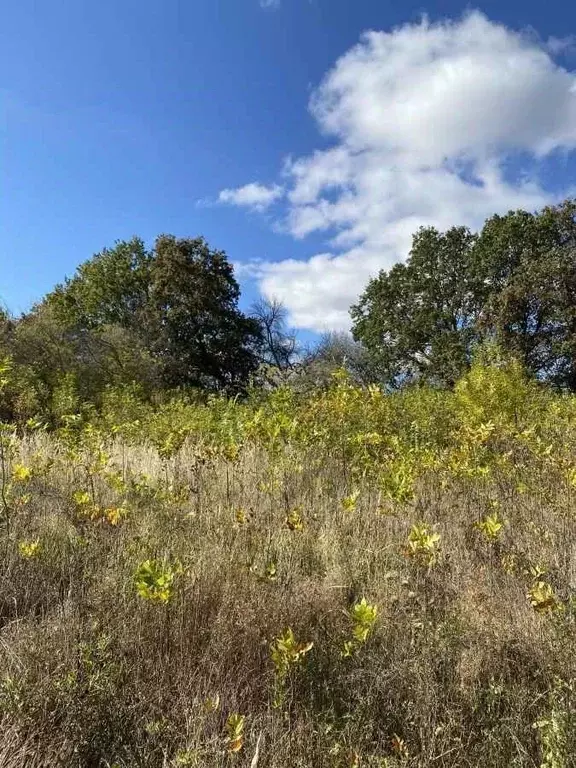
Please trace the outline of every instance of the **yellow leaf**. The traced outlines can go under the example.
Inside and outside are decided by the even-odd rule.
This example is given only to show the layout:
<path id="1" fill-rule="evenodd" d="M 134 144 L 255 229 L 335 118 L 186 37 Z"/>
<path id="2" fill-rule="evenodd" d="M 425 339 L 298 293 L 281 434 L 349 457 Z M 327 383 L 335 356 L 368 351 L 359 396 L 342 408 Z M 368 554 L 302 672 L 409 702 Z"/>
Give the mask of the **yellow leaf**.
<path id="1" fill-rule="evenodd" d="M 13 481 L 23 483 L 28 482 L 31 478 L 32 474 L 32 470 L 28 467 L 20 464 L 15 464 L 12 470 L 12 477 Z"/>
<path id="2" fill-rule="evenodd" d="M 18 547 L 20 556 L 25 559 L 31 559 L 37 557 L 40 553 L 41 549 L 41 545 L 39 539 L 36 539 L 32 541 L 23 541 L 19 542 Z"/>

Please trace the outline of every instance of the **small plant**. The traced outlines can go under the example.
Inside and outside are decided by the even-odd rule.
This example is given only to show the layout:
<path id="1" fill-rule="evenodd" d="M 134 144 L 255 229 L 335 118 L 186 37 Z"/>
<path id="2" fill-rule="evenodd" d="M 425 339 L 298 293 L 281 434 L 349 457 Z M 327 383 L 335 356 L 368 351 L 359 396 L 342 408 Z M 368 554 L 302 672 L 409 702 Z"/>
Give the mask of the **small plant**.
<path id="1" fill-rule="evenodd" d="M 181 768 L 194 768 L 199 765 L 199 757 L 198 750 L 194 749 L 185 749 L 177 752 L 175 759 L 175 765 Z"/>
<path id="2" fill-rule="evenodd" d="M 497 512 L 486 515 L 483 519 L 475 523 L 475 526 L 482 534 L 489 543 L 493 543 L 499 539 L 503 527 L 503 523 L 500 519 Z"/>
<path id="3" fill-rule="evenodd" d="M 0 682 L 0 712 L 11 714 L 17 714 L 23 707 L 25 700 L 23 688 L 20 681 L 7 674 Z"/>
<path id="4" fill-rule="evenodd" d="M 405 740 L 396 734 L 394 734 L 391 740 L 391 747 L 393 752 L 395 756 L 401 760 L 406 760 L 409 756 L 408 749 Z"/>
<path id="5" fill-rule="evenodd" d="M 329 755 L 333 757 L 334 761 L 333 765 L 339 768 L 359 768 L 361 764 L 361 757 L 358 751 L 354 749 L 348 749 L 341 743 L 337 741 L 332 746 L 329 751 Z"/>
<path id="6" fill-rule="evenodd" d="M 79 509 L 84 509 L 92 504 L 92 498 L 89 492 L 82 490 L 77 490 L 72 494 L 72 498 L 74 502 Z"/>
<path id="7" fill-rule="evenodd" d="M 289 513 L 286 517 L 285 521 L 288 528 L 292 531 L 302 531 L 304 527 L 304 522 L 301 514 L 299 510 L 295 509 Z"/>
<path id="8" fill-rule="evenodd" d="M 514 552 L 510 553 L 507 553 L 503 555 L 500 562 L 503 569 L 507 574 L 513 574 L 517 571 L 518 567 L 518 556 Z"/>
<path id="9" fill-rule="evenodd" d="M 20 556 L 24 559 L 33 559 L 39 556 L 41 552 L 41 544 L 39 538 L 34 540 L 24 540 L 19 542 L 18 547 L 19 552 Z"/>
<path id="10" fill-rule="evenodd" d="M 414 497 L 414 484 L 415 480 L 413 467 L 410 462 L 402 457 L 387 467 L 386 471 L 381 478 L 381 490 L 388 499 L 403 504 L 410 502 Z"/>
<path id="11" fill-rule="evenodd" d="M 286 682 L 291 669 L 300 663 L 306 654 L 313 648 L 313 642 L 303 643 L 297 642 L 292 629 L 288 628 L 281 635 L 274 639 L 271 645 L 271 657 L 275 670 L 275 687 L 274 706 L 277 707 L 281 706 L 283 702 Z"/>
<path id="12" fill-rule="evenodd" d="M 244 740 L 245 716 L 237 713 L 233 713 L 228 718 L 226 724 L 227 742 L 226 746 L 228 753 L 233 754 L 237 753 L 243 748 Z"/>
<path id="13" fill-rule="evenodd" d="M 120 494 L 127 492 L 128 486 L 121 471 L 111 470 L 103 473 L 103 480 L 110 488 Z"/>
<path id="14" fill-rule="evenodd" d="M 562 609 L 562 604 L 557 598 L 551 585 L 547 582 L 540 580 L 536 580 L 533 584 L 527 594 L 527 597 L 534 610 L 538 613 L 548 613 L 560 610 Z"/>
<path id="15" fill-rule="evenodd" d="M 104 520 L 114 527 L 118 526 L 126 517 L 129 511 L 123 506 L 118 507 L 111 507 L 104 510 L 102 514 Z"/>
<path id="16" fill-rule="evenodd" d="M 352 625 L 352 639 L 345 641 L 342 655 L 349 658 L 353 653 L 357 649 L 366 642 L 375 625 L 378 614 L 378 609 L 376 605 L 369 604 L 364 597 L 354 604 L 348 612 Z"/>
<path id="17" fill-rule="evenodd" d="M 14 506 L 21 507 L 25 506 L 31 502 L 32 496 L 30 493 L 24 493 L 17 496 L 13 499 Z"/>
<path id="18" fill-rule="evenodd" d="M 349 495 L 343 498 L 341 502 L 343 511 L 348 513 L 352 513 L 356 511 L 357 506 L 357 502 L 360 495 L 360 490 L 356 490 Z"/>
<path id="19" fill-rule="evenodd" d="M 431 531 L 426 523 L 419 523 L 413 525 L 410 531 L 406 551 L 406 555 L 413 559 L 421 565 L 431 568 L 437 562 L 438 554 L 438 545 L 441 538 L 439 534 Z"/>
<path id="20" fill-rule="evenodd" d="M 361 764 L 361 756 L 356 750 L 352 750 L 349 755 L 349 768 L 358 768 Z"/>
<path id="21" fill-rule="evenodd" d="M 20 483 L 25 483 L 29 482 L 32 476 L 32 470 L 28 467 L 24 465 L 20 464 L 15 464 L 12 469 L 12 478 L 13 482 Z"/>
<path id="22" fill-rule="evenodd" d="M 134 578 L 137 592 L 140 597 L 153 603 L 165 604 L 169 601 L 173 593 L 174 582 L 176 577 L 182 570 L 178 564 L 174 565 L 170 565 L 165 562 L 150 559 L 141 563 L 136 570 Z"/>
<path id="23" fill-rule="evenodd" d="M 167 722 L 165 718 L 160 718 L 162 719 L 151 720 L 145 723 L 144 728 L 147 734 L 152 736 L 156 736 L 160 734 L 165 731 L 167 726 Z"/>

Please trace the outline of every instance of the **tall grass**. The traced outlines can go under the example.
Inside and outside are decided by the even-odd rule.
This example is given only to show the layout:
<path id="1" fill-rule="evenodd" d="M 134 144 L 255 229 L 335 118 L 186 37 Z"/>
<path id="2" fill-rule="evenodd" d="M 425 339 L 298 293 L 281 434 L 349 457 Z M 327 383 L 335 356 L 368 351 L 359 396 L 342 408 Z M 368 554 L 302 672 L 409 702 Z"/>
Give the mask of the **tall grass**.
<path id="1" fill-rule="evenodd" d="M 576 586 L 576 407 L 572 399 L 548 394 L 525 381 L 518 369 L 476 368 L 451 394 L 424 390 L 396 397 L 358 389 L 341 380 L 331 389 L 299 400 L 285 390 L 251 404 L 170 405 L 153 412 L 111 396 L 108 410 L 92 422 L 70 419 L 58 434 L 18 433 L 5 425 L 2 435 L 4 490 L 0 593 L 0 766 L 10 767 L 248 766 L 266 768 L 385 766 L 568 767 L 576 764 L 574 593 Z M 366 632 L 354 632 L 363 598 L 374 614 Z"/>

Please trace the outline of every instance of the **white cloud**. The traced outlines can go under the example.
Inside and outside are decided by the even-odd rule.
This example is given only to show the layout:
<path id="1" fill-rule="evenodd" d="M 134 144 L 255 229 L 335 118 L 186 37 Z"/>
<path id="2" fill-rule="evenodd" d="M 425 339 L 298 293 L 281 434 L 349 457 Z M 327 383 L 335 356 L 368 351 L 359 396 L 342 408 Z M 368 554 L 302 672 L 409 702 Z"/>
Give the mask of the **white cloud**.
<path id="1" fill-rule="evenodd" d="M 283 189 L 278 185 L 267 186 L 259 183 L 250 183 L 241 187 L 232 189 L 224 189 L 219 194 L 218 201 L 222 203 L 245 207 L 260 211 L 264 210 L 283 196 Z"/>
<path id="2" fill-rule="evenodd" d="M 279 8 L 281 4 L 281 0 L 260 0 L 260 6 L 265 9 L 277 9 Z"/>
<path id="3" fill-rule="evenodd" d="M 407 255 L 413 233 L 421 224 L 445 228 L 457 223 L 477 227 L 491 213 L 520 207 L 534 210 L 552 199 L 535 178 L 510 179 L 503 167 L 510 155 L 527 157 L 532 168 L 556 150 L 571 151 L 576 145 L 576 76 L 554 63 L 548 45 L 492 22 L 476 11 L 454 22 L 410 24 L 387 32 L 367 32 L 358 44 L 339 59 L 313 95 L 310 107 L 321 131 L 334 139 L 333 147 L 287 162 L 284 172 L 287 190 L 287 207 L 284 225 L 298 239 L 314 232 L 326 232 L 332 250 L 303 261 L 290 260 L 259 265 L 261 291 L 280 298 L 291 312 L 291 322 L 300 327 L 344 329 L 349 326 L 348 310 L 371 277 Z"/>
<path id="4" fill-rule="evenodd" d="M 352 149 L 379 147 L 392 151 L 406 164 L 438 163 L 461 154 L 477 157 L 511 148 L 543 153 L 568 141 L 572 146 L 576 139 L 576 105 L 573 76 L 555 65 L 546 51 L 535 42 L 490 21 L 477 11 L 456 23 L 407 25 L 390 33 L 370 32 L 364 35 L 360 44 L 343 56 L 326 78 L 312 99 L 312 109 L 323 130 L 336 136 Z"/>

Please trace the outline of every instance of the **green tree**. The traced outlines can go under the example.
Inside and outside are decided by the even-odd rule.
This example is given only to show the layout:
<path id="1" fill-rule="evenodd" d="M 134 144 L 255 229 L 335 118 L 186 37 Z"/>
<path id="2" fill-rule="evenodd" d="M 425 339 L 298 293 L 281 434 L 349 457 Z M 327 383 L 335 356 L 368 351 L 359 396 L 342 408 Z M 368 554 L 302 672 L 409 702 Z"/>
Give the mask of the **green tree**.
<path id="1" fill-rule="evenodd" d="M 238 308 L 240 290 L 224 251 L 211 249 L 203 238 L 179 239 L 165 234 L 157 239 L 152 260 L 149 293 L 145 314 L 148 339 L 152 351 L 161 362 L 166 383 L 171 386 L 190 385 L 213 389 L 236 390 L 243 387 L 258 365 L 257 350 L 261 341 L 260 326 L 256 320 L 245 316 Z"/>
<path id="2" fill-rule="evenodd" d="M 141 316 L 147 301 L 150 282 L 150 273 L 153 257 L 146 249 L 143 241 L 139 238 L 134 238 L 129 241 L 118 242 L 113 249 L 105 249 L 79 266 L 74 276 L 55 288 L 48 296 L 46 301 L 54 310 L 64 327 L 82 330 L 98 328 L 107 325 L 117 325 L 127 328 L 139 328 L 141 321 Z"/>
<path id="3" fill-rule="evenodd" d="M 482 282 L 470 267 L 476 237 L 466 228 L 456 226 L 445 233 L 429 228 L 422 229 L 414 236 L 412 249 L 406 264 L 398 264 L 371 280 L 357 305 L 351 309 L 354 339 L 362 343 L 387 382 L 392 385 L 415 381 L 452 385 L 468 364 L 471 346 L 477 335 L 476 322 L 483 304 Z"/>
<path id="4" fill-rule="evenodd" d="M 526 369 L 542 380 L 549 381 L 576 392 L 576 248 L 559 248 L 547 252 L 542 259 L 527 259 L 514 274 L 502 291 L 493 297 L 488 313 L 486 325 L 492 328 L 496 338 L 503 348 L 509 350 L 521 360 Z"/>
<path id="5" fill-rule="evenodd" d="M 485 307 L 481 323 L 483 333 L 497 340 L 501 347 L 519 359 L 527 370 L 540 379 L 554 383 L 563 388 L 576 392 L 576 203 L 569 200 L 558 206 L 547 207 L 535 214 L 519 211 L 491 218 L 483 228 L 477 245 L 478 257 L 489 265 L 492 289 Z"/>
<path id="6" fill-rule="evenodd" d="M 17 397 L 13 397 L 15 417 L 39 415 L 54 423 L 57 419 L 61 408 L 55 406 L 62 386 L 75 391 L 78 402 L 88 402 L 99 405 L 102 393 L 107 385 L 116 386 L 136 380 L 141 384 L 142 391 L 149 394 L 158 387 L 159 381 L 157 367 L 147 351 L 133 332 L 118 325 L 106 325 L 92 329 L 64 326 L 50 304 L 42 303 L 15 322 L 7 350 L 15 365 L 13 380 L 17 391 Z"/>
<path id="7" fill-rule="evenodd" d="M 535 213 L 522 210 L 511 211 L 504 215 L 494 215 L 485 222 L 474 249 L 474 268 L 478 270 L 480 279 L 487 285 L 489 295 L 493 296 L 506 287 L 513 276 L 526 267 L 528 263 L 545 259 L 552 251 L 572 246 L 574 242 L 576 203 L 572 200 L 567 200 L 556 206 L 548 206 Z"/>
<path id="8" fill-rule="evenodd" d="M 358 304 L 351 311 L 355 338 L 363 343 L 383 371 L 385 380 L 395 384 L 417 380 L 451 386 L 469 365 L 473 349 L 479 342 L 497 341 L 504 352 L 521 360 L 527 371 L 542 380 L 576 391 L 576 202 L 568 200 L 560 205 L 547 207 L 536 213 L 517 211 L 491 217 L 477 236 L 462 228 L 453 228 L 442 234 L 430 227 L 416 233 L 408 260 L 371 280 Z"/>
<path id="9" fill-rule="evenodd" d="M 261 337 L 258 323 L 242 314 L 238 308 L 239 288 L 224 252 L 211 249 L 203 238 L 182 239 L 165 235 L 158 237 L 152 249 L 147 251 L 142 240 L 135 238 L 99 253 L 79 267 L 76 274 L 48 295 L 44 304 L 51 309 L 69 339 L 80 344 L 79 354 L 92 356 L 95 347 L 108 345 L 111 355 L 117 348 L 109 339 L 121 339 L 145 354 L 139 359 L 149 367 L 140 373 L 116 355 L 116 363 L 124 370 L 123 382 L 136 373 L 136 378 L 153 379 L 158 372 L 160 384 L 165 387 L 194 386 L 223 390 L 234 390 L 243 386 L 257 365 L 257 351 Z"/>

